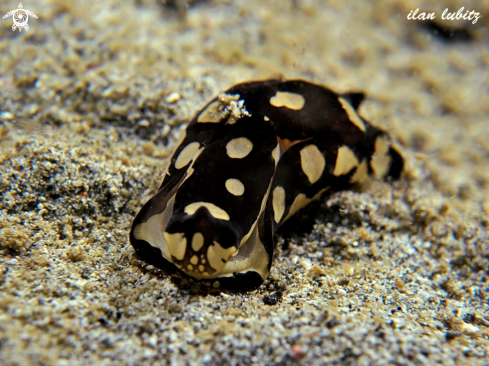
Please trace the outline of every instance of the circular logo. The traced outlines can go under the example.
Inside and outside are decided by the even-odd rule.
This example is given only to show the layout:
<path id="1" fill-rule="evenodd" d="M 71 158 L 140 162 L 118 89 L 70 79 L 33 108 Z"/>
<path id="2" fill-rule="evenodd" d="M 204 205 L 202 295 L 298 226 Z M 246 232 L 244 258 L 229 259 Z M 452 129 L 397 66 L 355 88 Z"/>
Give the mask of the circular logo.
<path id="1" fill-rule="evenodd" d="M 20 28 L 22 28 L 27 24 L 28 20 L 28 16 L 27 12 L 23 9 L 18 9 L 14 12 L 13 17 L 13 21 L 16 26 Z"/>

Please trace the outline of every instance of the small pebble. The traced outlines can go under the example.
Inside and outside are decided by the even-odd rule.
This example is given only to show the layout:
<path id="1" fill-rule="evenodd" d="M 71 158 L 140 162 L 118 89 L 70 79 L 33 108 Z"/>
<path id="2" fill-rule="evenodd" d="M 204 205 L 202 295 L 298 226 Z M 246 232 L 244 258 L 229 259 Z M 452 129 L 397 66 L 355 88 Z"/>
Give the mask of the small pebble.
<path id="1" fill-rule="evenodd" d="M 271 294 L 263 296 L 263 302 L 267 305 L 275 305 L 282 300 L 282 295 L 283 295 L 282 291 L 277 291 Z"/>
<path id="2" fill-rule="evenodd" d="M 14 118 L 14 115 L 10 112 L 4 112 L 0 113 L 0 119 L 6 120 L 10 120 Z"/>
<path id="3" fill-rule="evenodd" d="M 302 359 L 306 354 L 306 352 L 301 346 L 297 345 L 293 345 L 291 355 L 294 360 L 298 361 Z"/>
<path id="4" fill-rule="evenodd" d="M 177 101 L 181 98 L 180 94 L 177 92 L 171 92 L 166 98 L 166 102 L 172 104 L 170 103 L 175 103 Z"/>
<path id="5" fill-rule="evenodd" d="M 347 295 L 347 292 L 343 289 L 341 288 L 337 290 L 338 297 L 339 296 L 343 296 Z"/>

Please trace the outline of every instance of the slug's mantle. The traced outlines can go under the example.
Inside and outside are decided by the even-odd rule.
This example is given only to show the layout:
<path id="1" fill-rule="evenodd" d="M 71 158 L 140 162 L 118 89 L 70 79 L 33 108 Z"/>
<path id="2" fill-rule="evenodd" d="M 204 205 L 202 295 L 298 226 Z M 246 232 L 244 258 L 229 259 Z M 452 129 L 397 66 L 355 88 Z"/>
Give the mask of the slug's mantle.
<path id="1" fill-rule="evenodd" d="M 295 213 L 325 191 L 329 193 L 350 188 L 364 182 L 371 176 L 380 179 L 399 177 L 403 169 L 403 160 L 386 133 L 372 126 L 357 114 L 357 109 L 364 97 L 360 92 L 339 95 L 324 87 L 301 80 L 280 81 L 272 80 L 238 84 L 212 100 L 195 116 L 188 126 L 183 140 L 173 154 L 169 168 L 157 193 L 143 207 L 134 220 L 130 235 L 130 241 L 140 258 L 169 272 L 177 271 L 201 281 L 208 286 L 229 288 L 235 290 L 248 290 L 258 287 L 266 278 L 271 268 L 274 251 L 273 235 L 279 226 Z"/>

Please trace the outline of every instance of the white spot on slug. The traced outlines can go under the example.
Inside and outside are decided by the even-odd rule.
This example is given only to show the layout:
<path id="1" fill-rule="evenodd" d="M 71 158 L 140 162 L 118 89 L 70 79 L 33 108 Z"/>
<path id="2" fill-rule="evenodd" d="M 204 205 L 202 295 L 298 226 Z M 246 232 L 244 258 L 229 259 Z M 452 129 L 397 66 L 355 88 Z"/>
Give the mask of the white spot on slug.
<path id="1" fill-rule="evenodd" d="M 299 94 L 295 93 L 285 92 L 280 92 L 278 91 L 275 96 L 270 98 L 270 104 L 275 107 L 285 107 L 292 110 L 301 110 L 305 104 L 305 100 L 303 96 Z"/>
<path id="2" fill-rule="evenodd" d="M 228 192 L 235 196 L 241 196 L 244 194 L 245 188 L 243 184 L 240 180 L 232 178 L 226 180 L 225 185 L 226 188 Z"/>
<path id="3" fill-rule="evenodd" d="M 204 238 L 202 233 L 198 232 L 195 232 L 193 236 L 191 246 L 194 251 L 197 252 L 201 249 L 204 244 Z"/>
<path id="4" fill-rule="evenodd" d="M 165 231 L 164 235 L 170 254 L 178 260 L 183 260 L 185 254 L 186 248 L 186 240 L 183 233 L 174 233 L 172 234 Z"/>
<path id="5" fill-rule="evenodd" d="M 236 138 L 228 142 L 226 146 L 227 154 L 230 158 L 237 159 L 241 159 L 245 157 L 253 150 L 253 146 L 252 142 L 248 139 L 244 137 Z"/>
<path id="6" fill-rule="evenodd" d="M 201 207 L 206 207 L 214 218 L 224 220 L 229 220 L 230 218 L 228 214 L 222 209 L 212 203 L 206 202 L 195 202 L 190 204 L 185 207 L 184 212 L 190 215 L 192 215 Z"/>
<path id="7" fill-rule="evenodd" d="M 367 131 L 366 130 L 366 127 L 364 123 L 358 115 L 355 110 L 347 100 L 341 97 L 337 98 L 341 104 L 343 108 L 346 112 L 350 121 L 358 128 L 363 132 Z"/>
<path id="8" fill-rule="evenodd" d="M 301 166 L 303 171 L 307 177 L 310 183 L 313 184 L 319 180 L 324 170 L 326 163 L 325 159 L 323 155 L 315 145 L 309 145 L 300 150 Z"/>
<path id="9" fill-rule="evenodd" d="M 382 179 L 388 172 L 391 162 L 391 158 L 388 154 L 390 143 L 386 136 L 378 136 L 375 142 L 375 150 L 370 163 L 375 176 L 378 179 Z"/>
<path id="10" fill-rule="evenodd" d="M 285 220 L 284 221 L 291 217 L 292 216 L 298 211 L 304 207 L 312 201 L 312 199 L 307 198 L 305 194 L 301 193 L 295 197 L 295 198 L 291 206 L 288 214 Z"/>
<path id="11" fill-rule="evenodd" d="M 200 114 L 197 120 L 198 123 L 219 123 L 220 119 L 221 119 L 222 115 L 221 111 L 219 111 L 219 105 L 220 105 L 219 101 L 215 101 L 208 105 L 206 109 Z"/>
<path id="12" fill-rule="evenodd" d="M 359 164 L 358 160 L 353 152 L 348 146 L 344 145 L 338 149 L 337 153 L 337 157 L 335 167 L 333 174 L 336 176 L 338 176 L 346 174 Z"/>
<path id="13" fill-rule="evenodd" d="M 280 144 L 277 144 L 276 148 L 272 151 L 272 154 L 271 154 L 275 162 L 276 167 L 280 158 Z"/>
<path id="14" fill-rule="evenodd" d="M 276 223 L 279 223 L 284 213 L 285 209 L 285 191 L 283 187 L 279 186 L 278 186 L 276 187 L 275 187 L 272 193 L 273 197 L 272 198 L 272 203 L 274 214 L 274 219 Z"/>
<path id="15" fill-rule="evenodd" d="M 183 149 L 180 153 L 178 157 L 175 162 L 175 168 L 177 169 L 181 169 L 194 159 L 195 155 L 198 153 L 200 146 L 201 145 L 197 142 L 192 142 Z"/>
<path id="16" fill-rule="evenodd" d="M 237 250 L 236 247 L 223 248 L 219 243 L 215 242 L 207 248 L 207 256 L 210 266 L 217 271 L 219 271 L 223 268 L 230 257 L 236 254 Z"/>
<path id="17" fill-rule="evenodd" d="M 366 159 L 363 159 L 359 165 L 358 165 L 356 170 L 354 174 L 352 176 L 350 180 L 350 183 L 361 183 L 365 182 L 368 178 L 368 171 Z"/>

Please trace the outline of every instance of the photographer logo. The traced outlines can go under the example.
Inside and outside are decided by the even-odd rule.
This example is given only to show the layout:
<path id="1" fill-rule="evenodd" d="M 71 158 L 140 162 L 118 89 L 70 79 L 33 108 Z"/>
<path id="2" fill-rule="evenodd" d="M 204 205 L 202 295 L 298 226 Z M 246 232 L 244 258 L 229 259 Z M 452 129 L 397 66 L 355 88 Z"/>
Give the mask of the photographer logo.
<path id="1" fill-rule="evenodd" d="M 27 32 L 29 29 L 28 22 L 29 16 L 31 16 L 37 19 L 38 18 L 33 12 L 24 9 L 22 3 L 19 3 L 18 7 L 19 8 L 8 12 L 5 16 L 3 16 L 4 19 L 8 17 L 12 16 L 13 22 L 12 29 L 14 32 L 17 28 L 18 29 L 20 33 L 23 27 Z"/>

